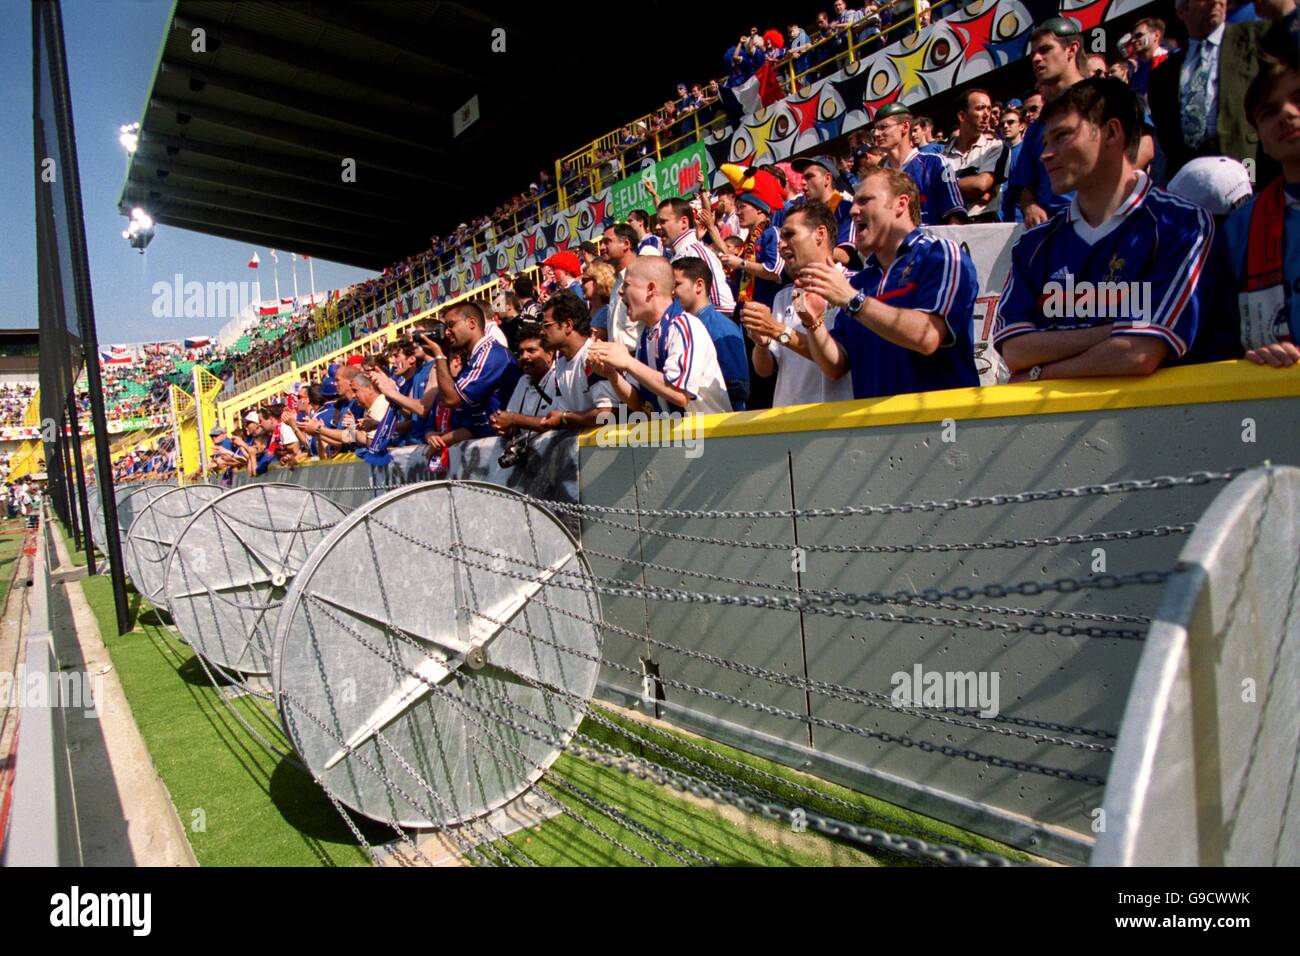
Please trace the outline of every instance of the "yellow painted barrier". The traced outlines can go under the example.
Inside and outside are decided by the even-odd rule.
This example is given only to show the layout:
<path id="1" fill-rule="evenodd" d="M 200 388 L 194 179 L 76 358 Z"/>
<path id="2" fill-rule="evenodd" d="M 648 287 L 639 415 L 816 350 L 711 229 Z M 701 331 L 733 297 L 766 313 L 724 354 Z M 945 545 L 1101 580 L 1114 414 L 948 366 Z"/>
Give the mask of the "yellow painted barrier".
<path id="1" fill-rule="evenodd" d="M 1145 378 L 1084 378 L 912 393 L 884 398 L 826 403 L 704 416 L 689 434 L 695 439 L 749 436 L 801 431 L 836 430 L 923 422 L 968 421 L 1029 415 L 1300 397 L 1300 365 L 1285 369 L 1263 368 L 1243 359 L 1165 369 Z M 587 431 L 580 437 L 580 445 L 592 447 L 625 443 L 632 425 L 614 425 Z M 673 426 L 672 435 L 686 434 L 680 422 Z"/>

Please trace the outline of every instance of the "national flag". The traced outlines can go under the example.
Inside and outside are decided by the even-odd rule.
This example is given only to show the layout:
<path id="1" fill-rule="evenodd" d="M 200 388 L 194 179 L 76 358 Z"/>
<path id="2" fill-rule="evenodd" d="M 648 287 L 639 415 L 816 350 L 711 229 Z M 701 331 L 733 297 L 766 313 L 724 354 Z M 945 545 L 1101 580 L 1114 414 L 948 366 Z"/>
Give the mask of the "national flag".
<path id="1" fill-rule="evenodd" d="M 257 252 L 255 250 L 248 264 L 248 268 L 256 269 L 259 267 L 260 259 Z"/>
<path id="2" fill-rule="evenodd" d="M 198 348 L 208 345 L 211 341 L 210 337 L 200 336 L 201 337 L 186 338 L 183 343 L 185 348 Z"/>
<path id="3" fill-rule="evenodd" d="M 733 124 L 737 122 L 743 115 L 751 114 L 784 98 L 785 92 L 780 85 L 773 62 L 769 60 L 762 65 L 749 80 L 734 87 L 720 86 L 719 91 L 720 104 Z"/>
<path id="4" fill-rule="evenodd" d="M 131 364 L 133 358 L 128 354 L 123 354 L 124 350 L 120 350 L 116 348 L 102 349 L 99 351 L 100 359 L 102 365 L 114 365 Z"/>

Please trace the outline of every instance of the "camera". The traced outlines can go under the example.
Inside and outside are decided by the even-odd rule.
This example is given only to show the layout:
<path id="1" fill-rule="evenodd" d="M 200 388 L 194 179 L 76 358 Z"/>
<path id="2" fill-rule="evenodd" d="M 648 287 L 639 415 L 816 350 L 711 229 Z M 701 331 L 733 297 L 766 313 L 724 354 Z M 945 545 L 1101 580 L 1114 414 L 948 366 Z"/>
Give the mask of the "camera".
<path id="1" fill-rule="evenodd" d="M 502 468 L 513 468 L 526 463 L 531 452 L 530 433 L 520 430 L 515 432 L 506 439 L 506 446 L 505 450 L 498 460 L 498 465 Z"/>
<path id="2" fill-rule="evenodd" d="M 441 347 L 446 348 L 446 322 L 439 320 L 431 322 L 428 326 L 422 328 L 417 331 L 416 336 L 417 341 L 422 337 L 428 337 L 437 343 Z"/>

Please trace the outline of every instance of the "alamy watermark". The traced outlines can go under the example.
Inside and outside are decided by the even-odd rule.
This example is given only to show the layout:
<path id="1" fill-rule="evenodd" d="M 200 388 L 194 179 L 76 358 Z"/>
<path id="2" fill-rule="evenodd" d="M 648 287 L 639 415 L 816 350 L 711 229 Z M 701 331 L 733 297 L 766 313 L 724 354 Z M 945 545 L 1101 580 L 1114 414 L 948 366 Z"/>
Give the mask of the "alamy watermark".
<path id="1" fill-rule="evenodd" d="M 96 719 L 100 716 L 97 702 L 103 698 L 105 676 L 81 671 L 61 671 L 54 673 L 39 671 L 28 672 L 24 665 L 20 665 L 17 672 L 0 671 L 0 702 L 7 707 L 59 707 L 82 711 L 85 718 Z"/>
<path id="2" fill-rule="evenodd" d="M 1044 317 L 1050 319 L 1078 319 L 1122 321 L 1133 327 L 1142 328 L 1151 325 L 1153 292 L 1152 283 L 1141 281 L 1104 281 L 1076 280 L 1071 272 L 1065 272 L 1063 277 L 1054 276 L 1044 285 L 1040 301 Z"/>
<path id="3" fill-rule="evenodd" d="M 256 283 L 245 282 L 185 281 L 182 274 L 176 273 L 171 281 L 161 280 L 154 283 L 151 289 L 153 297 L 152 316 L 161 319 L 188 318 L 234 318 L 258 302 Z"/>
<path id="4" fill-rule="evenodd" d="M 617 410 L 610 409 L 600 412 L 597 419 L 596 444 L 603 448 L 620 447 L 685 448 L 685 458 L 692 459 L 702 456 L 704 435 L 703 416 L 693 413 L 658 413 L 628 412 L 625 406 L 619 406 Z"/>
<path id="5" fill-rule="evenodd" d="M 891 703 L 900 707 L 910 707 L 977 710 L 980 717 L 989 718 L 997 716 L 1000 710 L 999 696 L 1000 674 L 996 671 L 927 671 L 917 662 L 911 672 L 898 671 L 891 675 Z"/>

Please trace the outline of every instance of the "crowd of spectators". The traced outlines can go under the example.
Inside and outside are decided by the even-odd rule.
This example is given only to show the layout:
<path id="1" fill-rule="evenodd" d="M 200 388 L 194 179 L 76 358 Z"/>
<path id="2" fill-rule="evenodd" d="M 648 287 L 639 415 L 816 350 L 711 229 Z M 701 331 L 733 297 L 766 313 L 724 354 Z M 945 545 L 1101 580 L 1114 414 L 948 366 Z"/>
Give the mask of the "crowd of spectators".
<path id="1" fill-rule="evenodd" d="M 692 196 L 657 197 L 654 215 L 608 225 L 599 242 L 549 257 L 537 288 L 524 276 L 490 299 L 455 303 L 390 345 L 330 367 L 320 381 L 301 381 L 279 402 L 248 410 L 238 435 L 217 434 L 216 469 L 260 471 L 351 450 L 372 464 L 426 476 L 446 473 L 448 448 L 472 438 L 503 437 L 502 464 L 526 460 L 531 434 L 587 427 L 637 411 L 712 413 L 977 386 L 973 316 L 980 281 L 966 246 L 923 225 L 1022 221 L 991 340 L 1010 382 L 1093 376 L 1144 376 L 1164 367 L 1243 356 L 1261 366 L 1284 367 L 1300 361 L 1300 55 L 1294 0 L 1257 1 L 1258 18 L 1226 25 L 1224 0 L 1179 0 L 1175 8 L 1189 35 L 1189 53 L 1158 54 L 1165 26 L 1151 17 L 1139 22 L 1113 62 L 1091 62 L 1076 22 L 1053 17 L 1032 29 L 1028 48 L 1036 85 L 1028 91 L 961 89 L 952 121 L 942 126 L 898 104 L 877 111 L 871 128 L 790 163 L 753 168 L 723 167 L 729 185 Z M 1279 173 L 1252 184 L 1244 161 Z M 1252 39 L 1249 64 L 1229 61 L 1244 48 L 1239 33 Z M 1131 290 L 1132 298 L 1083 294 L 1107 288 Z"/>
<path id="2" fill-rule="evenodd" d="M 27 408 L 36 391 L 36 385 L 32 383 L 2 383 L 0 387 L 0 425 L 9 426 L 21 425 Z"/>
<path id="3" fill-rule="evenodd" d="M 174 442 L 169 438 L 162 438 L 152 445 L 143 444 L 131 450 L 114 462 L 114 483 L 175 479 L 176 474 L 176 460 Z"/>

